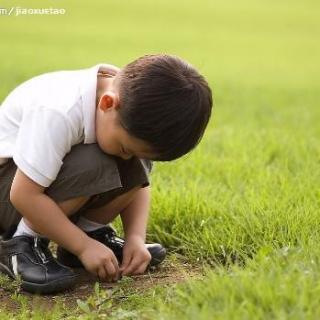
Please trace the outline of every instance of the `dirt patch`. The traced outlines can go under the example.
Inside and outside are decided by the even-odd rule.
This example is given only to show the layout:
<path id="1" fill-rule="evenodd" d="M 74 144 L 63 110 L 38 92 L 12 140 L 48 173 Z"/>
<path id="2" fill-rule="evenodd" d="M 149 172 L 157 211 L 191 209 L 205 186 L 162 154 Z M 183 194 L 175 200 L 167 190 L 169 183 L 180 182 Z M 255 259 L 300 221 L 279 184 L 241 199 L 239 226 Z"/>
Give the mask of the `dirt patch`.
<path id="1" fill-rule="evenodd" d="M 175 258 L 174 260 L 169 258 L 161 265 L 149 271 L 145 274 L 128 278 L 127 277 L 117 283 L 100 282 L 100 288 L 109 289 L 123 288 L 124 292 L 131 292 L 134 290 L 140 294 L 152 287 L 159 285 L 163 286 L 178 283 L 191 278 L 198 278 L 202 277 L 201 269 L 195 267 Z M 75 269 L 75 272 L 79 275 L 77 283 L 73 290 L 69 290 L 62 293 L 40 296 L 21 291 L 18 293 L 23 297 L 24 303 L 32 310 L 35 306 L 44 309 L 49 310 L 54 307 L 57 301 L 62 302 L 69 308 L 73 308 L 77 306 L 77 299 L 85 300 L 93 293 L 95 283 L 100 281 L 98 278 L 90 274 L 83 269 Z M 0 301 L 1 309 L 17 313 L 21 307 L 21 299 L 12 298 L 13 293 L 0 287 Z"/>

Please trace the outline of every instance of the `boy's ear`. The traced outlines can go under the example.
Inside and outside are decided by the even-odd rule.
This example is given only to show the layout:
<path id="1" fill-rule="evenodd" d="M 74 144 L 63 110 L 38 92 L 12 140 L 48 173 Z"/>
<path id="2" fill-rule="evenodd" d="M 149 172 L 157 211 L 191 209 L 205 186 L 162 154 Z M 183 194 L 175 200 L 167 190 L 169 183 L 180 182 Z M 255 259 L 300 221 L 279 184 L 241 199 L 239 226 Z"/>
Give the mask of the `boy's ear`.
<path id="1" fill-rule="evenodd" d="M 101 97 L 99 102 L 99 106 L 103 111 L 107 111 L 106 110 L 113 107 L 117 109 L 119 106 L 119 98 L 117 94 L 112 91 L 106 91 Z"/>

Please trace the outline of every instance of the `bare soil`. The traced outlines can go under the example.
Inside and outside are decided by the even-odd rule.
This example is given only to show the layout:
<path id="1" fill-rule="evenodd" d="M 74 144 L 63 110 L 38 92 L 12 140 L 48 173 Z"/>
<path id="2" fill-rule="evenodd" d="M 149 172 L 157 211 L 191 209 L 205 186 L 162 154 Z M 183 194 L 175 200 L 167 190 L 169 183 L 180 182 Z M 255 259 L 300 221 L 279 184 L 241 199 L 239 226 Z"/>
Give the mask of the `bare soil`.
<path id="1" fill-rule="evenodd" d="M 182 261 L 176 260 L 173 262 L 167 260 L 161 265 L 153 269 L 142 275 L 131 277 L 131 281 L 120 281 L 117 283 L 100 282 L 100 287 L 106 289 L 114 289 L 118 286 L 124 289 L 124 292 L 133 292 L 141 294 L 152 287 L 159 285 L 163 286 L 178 283 L 191 278 L 201 278 L 202 276 L 201 270 Z M 20 291 L 19 293 L 25 297 L 29 308 L 32 309 L 36 306 L 44 309 L 49 310 L 59 301 L 69 308 L 73 308 L 77 306 L 77 299 L 86 300 L 94 291 L 94 284 L 100 280 L 95 276 L 90 274 L 83 269 L 74 269 L 79 275 L 77 283 L 74 288 L 59 294 L 43 295 L 42 296 L 28 293 L 29 292 Z M 13 292 L 3 288 L 0 288 L 0 305 L 2 310 L 10 311 L 14 313 L 19 312 L 21 304 L 16 301 L 12 297 Z"/>

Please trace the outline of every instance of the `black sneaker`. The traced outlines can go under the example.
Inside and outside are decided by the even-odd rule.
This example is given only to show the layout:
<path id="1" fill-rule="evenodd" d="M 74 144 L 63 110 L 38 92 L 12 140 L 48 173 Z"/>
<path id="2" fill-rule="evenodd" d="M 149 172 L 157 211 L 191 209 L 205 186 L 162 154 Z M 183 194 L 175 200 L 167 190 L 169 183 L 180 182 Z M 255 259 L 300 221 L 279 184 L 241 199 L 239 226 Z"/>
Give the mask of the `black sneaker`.
<path id="1" fill-rule="evenodd" d="M 125 240 L 117 236 L 115 230 L 110 226 L 108 225 L 106 226 L 90 232 L 86 232 L 87 235 L 96 240 L 102 243 L 111 249 L 114 253 L 120 265 L 122 261 L 122 253 Z M 57 260 L 63 264 L 70 267 L 79 268 L 83 267 L 81 261 L 74 255 L 58 245 L 57 252 Z M 148 266 L 155 266 L 161 263 L 164 259 L 166 255 L 166 250 L 161 244 L 155 243 L 153 244 L 145 244 L 151 255 L 151 260 Z"/>
<path id="2" fill-rule="evenodd" d="M 51 252 L 48 247 L 49 239 L 22 235 L 6 240 L 0 240 L 0 272 L 5 274 L 14 279 L 19 275 L 22 281 L 21 287 L 25 290 L 34 293 L 39 293 L 44 294 L 62 291 L 71 287 L 75 284 L 75 280 L 77 276 L 72 269 L 62 265 L 53 257 Z"/>

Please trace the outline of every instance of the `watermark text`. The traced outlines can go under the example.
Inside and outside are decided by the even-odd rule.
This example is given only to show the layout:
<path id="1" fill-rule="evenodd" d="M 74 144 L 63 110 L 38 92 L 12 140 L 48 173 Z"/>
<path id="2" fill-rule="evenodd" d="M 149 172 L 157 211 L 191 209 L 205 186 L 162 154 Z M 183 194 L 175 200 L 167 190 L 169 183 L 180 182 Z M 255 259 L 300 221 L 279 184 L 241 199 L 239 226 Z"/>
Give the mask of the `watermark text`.
<path id="1" fill-rule="evenodd" d="M 12 16 L 33 15 L 62 15 L 66 14 L 66 9 L 62 8 L 51 8 L 53 7 L 47 8 L 31 8 L 17 7 L 1 8 L 0 6 L 0 16 Z"/>

